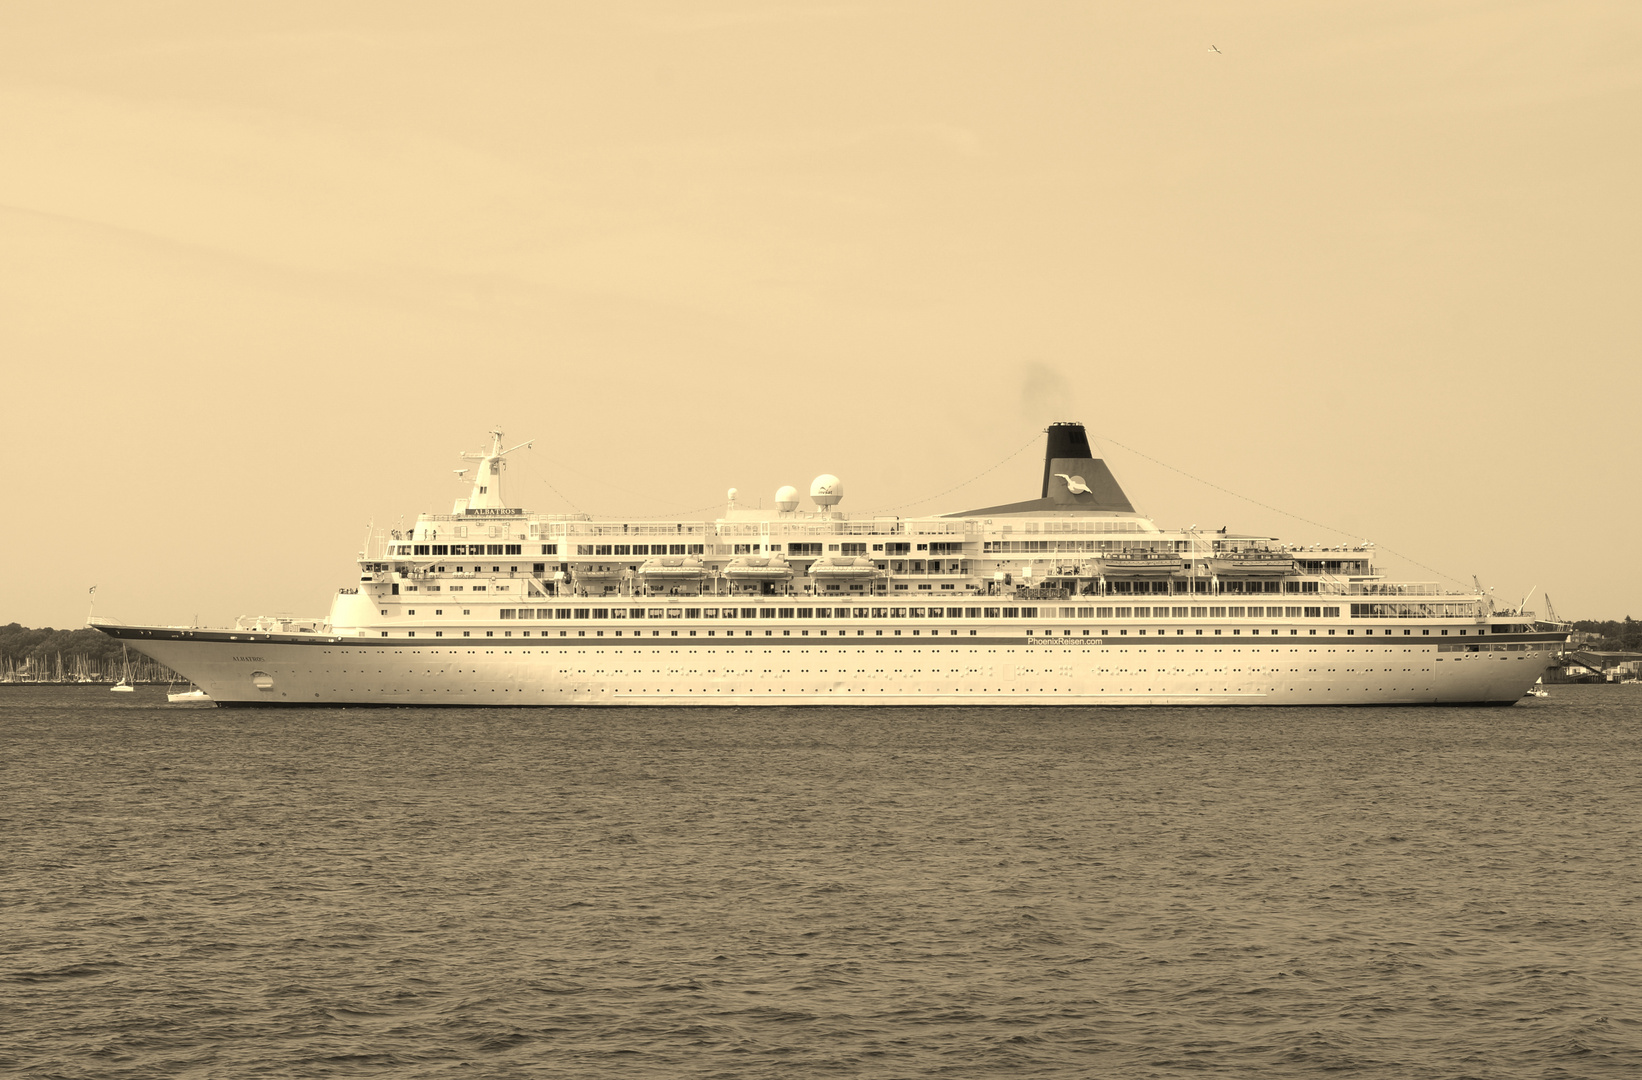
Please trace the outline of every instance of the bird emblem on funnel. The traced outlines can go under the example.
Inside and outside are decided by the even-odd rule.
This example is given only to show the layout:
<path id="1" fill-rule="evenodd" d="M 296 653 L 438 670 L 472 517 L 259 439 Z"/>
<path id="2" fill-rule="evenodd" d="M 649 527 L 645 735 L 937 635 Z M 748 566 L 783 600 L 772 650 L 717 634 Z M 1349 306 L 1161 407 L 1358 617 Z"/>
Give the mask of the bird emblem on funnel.
<path id="1" fill-rule="evenodd" d="M 1065 480 L 1069 491 L 1074 494 L 1088 493 L 1090 489 L 1082 476 L 1057 473 L 1056 477 Z"/>

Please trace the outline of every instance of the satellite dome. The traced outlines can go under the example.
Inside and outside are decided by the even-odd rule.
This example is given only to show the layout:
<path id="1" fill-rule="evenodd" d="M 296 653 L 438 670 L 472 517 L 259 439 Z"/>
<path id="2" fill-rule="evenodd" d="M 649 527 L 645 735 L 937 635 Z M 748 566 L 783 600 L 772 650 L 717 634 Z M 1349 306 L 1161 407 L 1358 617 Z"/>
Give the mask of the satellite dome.
<path id="1" fill-rule="evenodd" d="M 797 489 L 790 485 L 784 485 L 775 493 L 775 501 L 778 511 L 789 512 L 796 509 L 798 502 L 798 496 Z"/>
<path id="2" fill-rule="evenodd" d="M 843 498 L 844 490 L 842 483 L 837 477 L 830 474 L 823 474 L 813 479 L 810 491 L 810 497 L 815 504 L 820 507 L 829 507 L 834 506 Z"/>
<path id="3" fill-rule="evenodd" d="M 733 487 L 728 489 L 726 502 L 733 505 L 736 501 L 738 494 L 738 489 Z"/>

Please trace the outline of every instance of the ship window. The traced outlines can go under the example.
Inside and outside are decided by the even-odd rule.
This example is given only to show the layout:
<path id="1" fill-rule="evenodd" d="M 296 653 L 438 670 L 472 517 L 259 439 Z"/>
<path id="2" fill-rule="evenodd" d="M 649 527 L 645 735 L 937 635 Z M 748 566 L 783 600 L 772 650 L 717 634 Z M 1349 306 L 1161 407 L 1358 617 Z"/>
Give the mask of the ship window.
<path id="1" fill-rule="evenodd" d="M 493 631 L 486 631 L 486 636 L 487 638 L 495 636 Z"/>
<path id="2" fill-rule="evenodd" d="M 466 631 L 464 631 L 462 636 L 465 638 L 471 636 L 470 632 Z"/>
<path id="3" fill-rule="evenodd" d="M 684 608 L 684 617 L 688 619 L 696 619 L 702 617 L 702 608 Z"/>
<path id="4" fill-rule="evenodd" d="M 603 608 L 593 609 L 591 614 L 593 619 L 608 619 L 610 614 L 609 609 Z"/>
<path id="5" fill-rule="evenodd" d="M 573 618 L 578 619 L 587 619 L 591 617 L 591 613 L 590 609 L 584 608 L 573 609 Z"/>
<path id="6" fill-rule="evenodd" d="M 746 619 L 750 619 L 758 617 L 758 609 L 745 607 L 740 609 L 740 617 Z"/>
<path id="7" fill-rule="evenodd" d="M 386 631 L 381 631 L 381 635 L 382 637 L 386 637 L 388 636 L 388 632 Z"/>

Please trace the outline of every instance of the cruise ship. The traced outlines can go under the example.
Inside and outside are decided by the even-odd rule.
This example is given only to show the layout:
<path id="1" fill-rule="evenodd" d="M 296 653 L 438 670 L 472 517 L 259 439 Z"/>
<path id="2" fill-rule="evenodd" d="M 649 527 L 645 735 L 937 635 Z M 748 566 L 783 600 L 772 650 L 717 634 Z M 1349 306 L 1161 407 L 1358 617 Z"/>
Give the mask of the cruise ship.
<path id="1" fill-rule="evenodd" d="M 1079 423 L 1049 426 L 1037 498 L 925 517 L 850 516 L 837 476 L 817 476 L 805 501 L 791 485 L 776 492 L 773 511 L 745 507 L 732 488 L 717 520 L 623 520 L 528 511 L 503 500 L 503 477 L 513 453 L 497 430 L 473 461 L 472 491 L 446 514 L 421 514 L 410 529 L 373 531 L 358 558 L 358 579 L 337 590 L 324 618 L 246 617 L 222 629 L 129 625 L 95 619 L 90 624 L 188 677 L 220 706 L 545 706 L 820 705 L 1309 706 L 1519 702 L 1566 644 L 1566 627 L 1495 607 L 1480 587 L 1454 593 L 1433 583 L 1388 581 L 1377 571 L 1374 545 L 1293 546 L 1265 536 L 1161 528 L 1137 512 Z"/>

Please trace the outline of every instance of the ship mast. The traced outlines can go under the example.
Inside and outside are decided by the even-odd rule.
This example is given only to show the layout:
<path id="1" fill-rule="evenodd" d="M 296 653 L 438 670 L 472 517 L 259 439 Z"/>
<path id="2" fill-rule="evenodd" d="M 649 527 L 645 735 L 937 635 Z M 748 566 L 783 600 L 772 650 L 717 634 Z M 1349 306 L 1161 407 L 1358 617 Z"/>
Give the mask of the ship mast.
<path id="1" fill-rule="evenodd" d="M 462 452 L 461 457 L 466 460 L 479 462 L 470 495 L 463 506 L 459 501 L 456 513 L 465 509 L 478 509 L 497 508 L 505 506 L 502 496 L 501 476 L 506 464 L 505 459 L 507 455 L 521 449 L 533 446 L 533 439 L 507 449 L 502 449 L 503 431 L 493 428 L 489 433 L 491 437 L 491 445 L 487 452 Z"/>

